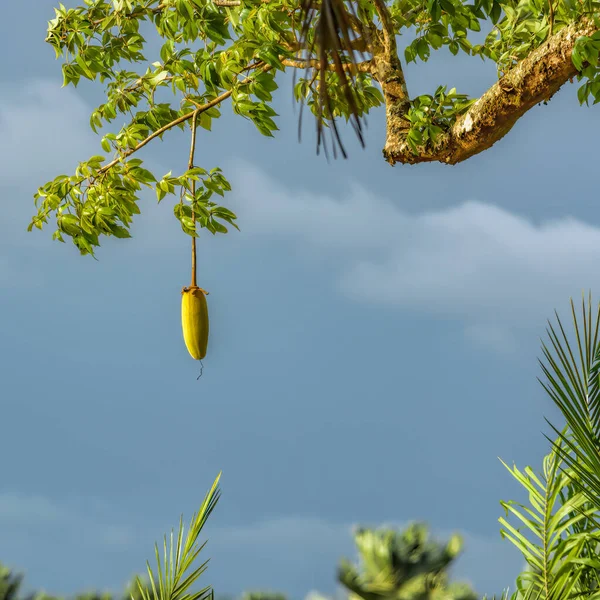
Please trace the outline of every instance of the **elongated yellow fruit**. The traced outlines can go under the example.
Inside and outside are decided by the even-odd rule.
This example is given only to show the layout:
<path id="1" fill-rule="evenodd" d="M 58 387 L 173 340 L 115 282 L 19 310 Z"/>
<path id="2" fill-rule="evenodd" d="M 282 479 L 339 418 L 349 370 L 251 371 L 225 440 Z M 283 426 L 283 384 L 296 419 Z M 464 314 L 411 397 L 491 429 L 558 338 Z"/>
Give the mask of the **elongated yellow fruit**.
<path id="1" fill-rule="evenodd" d="M 182 327 L 184 340 L 187 348 L 191 356 L 196 360 L 201 360 L 206 356 L 209 331 L 209 326 L 208 311 L 206 297 L 207 292 L 201 288 L 194 286 L 182 288 Z"/>

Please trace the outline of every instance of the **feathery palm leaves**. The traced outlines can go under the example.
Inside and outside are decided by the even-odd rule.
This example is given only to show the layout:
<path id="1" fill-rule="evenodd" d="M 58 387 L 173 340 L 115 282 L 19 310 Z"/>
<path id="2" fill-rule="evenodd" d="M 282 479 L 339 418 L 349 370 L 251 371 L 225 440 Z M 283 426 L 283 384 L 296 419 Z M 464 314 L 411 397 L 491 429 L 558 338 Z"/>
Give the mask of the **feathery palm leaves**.
<path id="1" fill-rule="evenodd" d="M 136 578 L 138 590 L 142 600 L 206 600 L 213 598 L 213 591 L 211 586 L 207 586 L 196 592 L 191 592 L 190 588 L 207 568 L 208 560 L 190 571 L 192 565 L 206 544 L 198 545 L 199 534 L 220 497 L 220 492 L 218 488 L 220 473 L 210 489 L 197 513 L 192 517 L 187 535 L 184 541 L 184 529 L 182 519 L 180 519 L 179 531 L 175 541 L 171 531 L 169 547 L 167 549 L 167 536 L 164 537 L 162 563 L 157 543 L 155 549 L 157 565 L 157 575 L 155 576 L 148 562 L 147 564 L 148 582 L 143 582 L 141 578 Z"/>
<path id="2" fill-rule="evenodd" d="M 590 501 L 600 507 L 600 387 L 599 383 L 600 359 L 600 303 L 593 315 L 591 294 L 587 303 L 582 301 L 582 317 L 580 322 L 577 317 L 573 300 L 571 306 L 575 332 L 575 345 L 570 341 L 557 314 L 558 331 L 549 323 L 548 333 L 552 349 L 543 343 L 543 352 L 548 364 L 540 363 L 548 382 L 540 382 L 563 414 L 571 436 L 567 436 L 549 423 L 562 442 L 556 445 L 557 453 L 571 469 L 579 485 Z"/>
<path id="3" fill-rule="evenodd" d="M 318 93 L 316 105 L 317 145 L 317 154 L 322 144 L 327 155 L 327 146 L 324 136 L 324 125 L 327 120 L 331 125 L 333 155 L 337 155 L 337 146 L 345 159 L 347 157 L 338 129 L 332 104 L 331 85 L 339 86 L 348 107 L 350 122 L 360 143 L 364 148 L 362 113 L 356 92 L 352 73 L 356 73 L 357 55 L 363 55 L 355 49 L 355 42 L 360 38 L 363 46 L 370 47 L 370 28 L 358 17 L 351 0 L 301 0 L 302 22 L 300 41 L 300 49 L 307 51 L 309 57 L 316 56 L 315 77 L 318 77 Z M 301 127 L 302 109 L 301 105 L 299 128 Z"/>
<path id="4" fill-rule="evenodd" d="M 467 584 L 448 583 L 448 567 L 462 550 L 462 539 L 455 534 L 445 546 L 430 540 L 425 524 L 412 524 L 404 531 L 359 529 L 354 535 L 362 565 L 361 570 L 346 560 L 342 561 L 338 571 L 338 579 L 351 593 L 350 600 L 476 600 L 476 596 Z"/>
<path id="5" fill-rule="evenodd" d="M 0 565 L 0 600 L 18 600 L 19 596 L 19 592 L 22 582 L 22 575 L 12 573 L 10 569 L 1 564 Z"/>
<path id="6" fill-rule="evenodd" d="M 574 327 L 573 336 L 569 336 L 556 313 L 556 327 L 550 322 L 547 331 L 550 342 L 541 344 L 545 361 L 540 362 L 546 381 L 539 381 L 565 417 L 566 427 L 561 431 L 548 421 L 557 436 L 551 451 L 544 461 L 543 472 L 539 477 L 528 467 L 522 472 L 515 467 L 509 470 L 528 492 L 530 506 L 512 502 L 502 502 L 506 512 L 519 520 L 524 527 L 514 527 L 504 518 L 500 519 L 503 534 L 521 550 L 530 568 L 518 578 L 518 600 L 567 600 L 574 598 L 600 600 L 600 525 L 597 518 L 600 507 L 600 384 L 600 304 L 593 312 L 591 294 L 587 301 L 583 297 L 580 319 L 571 300 L 571 309 Z"/>
<path id="7" fill-rule="evenodd" d="M 572 598 L 588 598 L 589 587 L 586 573 L 590 568 L 585 562 L 587 544 L 594 541 L 595 532 L 594 515 L 597 509 L 582 492 L 572 485 L 572 478 L 567 469 L 561 468 L 563 464 L 555 446 L 543 461 L 543 474 L 538 475 L 528 466 L 522 471 L 515 466 L 511 468 L 502 461 L 504 465 L 528 493 L 529 506 L 513 501 L 501 502 L 507 516 L 515 517 L 525 527 L 516 527 L 503 517 L 498 520 L 503 527 L 501 534 L 520 549 L 530 568 L 518 577 L 517 586 L 523 600 L 568 600 Z"/>

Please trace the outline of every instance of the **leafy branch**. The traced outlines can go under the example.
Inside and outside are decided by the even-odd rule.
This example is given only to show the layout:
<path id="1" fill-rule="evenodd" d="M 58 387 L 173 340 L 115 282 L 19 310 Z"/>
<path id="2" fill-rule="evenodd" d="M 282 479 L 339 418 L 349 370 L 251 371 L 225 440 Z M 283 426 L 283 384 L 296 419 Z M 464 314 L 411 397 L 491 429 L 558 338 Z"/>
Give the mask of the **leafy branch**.
<path id="1" fill-rule="evenodd" d="M 440 135 L 449 130 L 459 115 L 464 114 L 475 101 L 462 94 L 457 94 L 455 87 L 446 93 L 446 86 L 439 86 L 433 95 L 422 95 L 413 99 L 409 110 L 405 118 L 410 124 L 407 137 L 407 141 L 414 153 L 419 154 L 424 146 L 434 147 Z"/>
<path id="2" fill-rule="evenodd" d="M 154 139 L 161 136 L 167 131 L 186 122 L 213 107 L 218 105 L 228 98 L 234 93 L 233 89 L 224 92 L 212 100 L 177 118 L 153 132 L 141 141 L 134 147 L 127 150 L 118 157 L 105 165 L 98 170 L 98 174 L 104 173 L 127 157 L 133 154 L 145 146 Z M 252 65 L 254 67 L 261 67 L 262 72 L 267 72 L 273 67 L 270 65 L 261 65 L 260 63 Z M 247 85 L 253 81 L 253 76 L 248 76 L 238 84 L 241 86 Z"/>

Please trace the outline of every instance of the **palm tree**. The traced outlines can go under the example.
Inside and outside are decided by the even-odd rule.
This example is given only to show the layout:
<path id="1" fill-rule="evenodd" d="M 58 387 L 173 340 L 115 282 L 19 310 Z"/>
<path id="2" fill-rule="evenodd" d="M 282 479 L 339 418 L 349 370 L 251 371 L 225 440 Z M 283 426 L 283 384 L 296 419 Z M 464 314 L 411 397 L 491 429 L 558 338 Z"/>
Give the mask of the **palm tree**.
<path id="1" fill-rule="evenodd" d="M 8 568 L 0 563 L 0 600 L 19 600 L 19 593 L 23 577 L 20 575 L 15 574 Z"/>
<path id="2" fill-rule="evenodd" d="M 338 579 L 350 592 L 350 600 L 476 600 L 477 596 L 467 584 L 449 583 L 448 568 L 462 550 L 462 539 L 457 535 L 453 535 L 447 544 L 443 545 L 430 539 L 427 525 L 414 523 L 401 532 L 388 529 L 377 530 L 359 529 L 355 534 L 355 541 L 358 547 L 361 565 L 357 567 L 345 559 L 338 569 Z"/>
<path id="3" fill-rule="evenodd" d="M 521 472 L 516 466 L 508 469 L 526 490 L 529 497 L 529 505 L 512 502 L 502 502 L 507 518 L 501 518 L 502 534 L 521 550 L 530 567 L 517 580 L 518 595 L 514 596 L 520 600 L 566 600 L 578 598 L 586 600 L 600 600 L 600 524 L 597 519 L 600 508 L 600 337 L 600 303 L 593 313 L 591 296 L 582 299 L 581 318 L 577 317 L 575 306 L 571 299 L 571 309 L 574 327 L 572 337 L 568 335 L 558 315 L 556 327 L 550 323 L 547 331 L 550 342 L 541 344 L 545 361 L 540 363 L 546 380 L 541 384 L 565 417 L 566 427 L 560 430 L 548 421 L 557 437 L 552 441 L 552 449 L 544 460 L 542 473 L 536 474 L 529 466 Z M 520 527 L 510 524 L 508 515 L 518 520 Z"/>

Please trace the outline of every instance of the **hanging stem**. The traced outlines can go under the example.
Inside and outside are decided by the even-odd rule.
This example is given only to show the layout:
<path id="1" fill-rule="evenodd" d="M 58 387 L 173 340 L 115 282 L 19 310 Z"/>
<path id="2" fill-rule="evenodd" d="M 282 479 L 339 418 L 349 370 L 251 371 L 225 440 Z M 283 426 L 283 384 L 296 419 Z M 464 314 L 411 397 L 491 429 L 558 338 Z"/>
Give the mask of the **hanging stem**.
<path id="1" fill-rule="evenodd" d="M 553 0 L 548 0 L 548 5 L 549 9 L 548 16 L 549 25 L 548 38 L 552 36 L 553 35 L 554 15 L 554 9 Z"/>
<path id="2" fill-rule="evenodd" d="M 192 132 L 191 145 L 188 166 L 188 170 L 192 169 L 194 164 L 194 157 L 196 141 L 196 123 L 198 114 L 201 112 L 198 108 L 192 116 L 192 124 L 191 122 Z M 196 237 L 192 235 L 191 266 L 191 287 L 197 287 L 197 280 L 196 273 L 197 275 L 196 246 Z M 196 224 L 194 208 L 195 196 L 195 180 L 191 179 L 191 189 L 193 201 L 192 202 L 192 220 L 194 224 L 194 234 L 196 230 L 195 224 Z"/>

